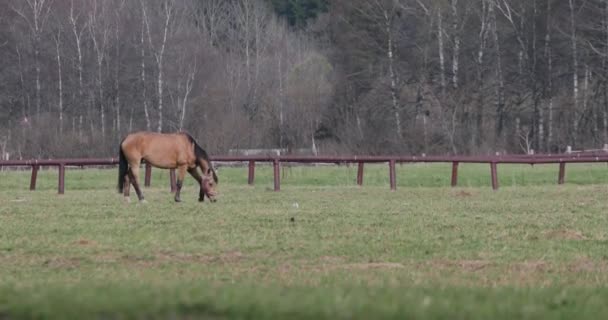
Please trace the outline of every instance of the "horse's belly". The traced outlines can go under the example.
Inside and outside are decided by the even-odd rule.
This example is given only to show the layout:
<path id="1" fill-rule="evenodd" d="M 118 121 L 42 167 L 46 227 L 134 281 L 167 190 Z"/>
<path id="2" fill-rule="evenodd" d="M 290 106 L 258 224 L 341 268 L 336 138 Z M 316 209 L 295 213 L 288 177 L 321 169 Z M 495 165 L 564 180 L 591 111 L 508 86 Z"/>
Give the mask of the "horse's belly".
<path id="1" fill-rule="evenodd" d="M 143 159 L 147 162 L 151 164 L 152 166 L 165 169 L 173 169 L 177 167 L 178 165 L 176 159 L 173 159 L 166 157 L 161 158 L 153 156 L 148 156 L 144 155 Z"/>

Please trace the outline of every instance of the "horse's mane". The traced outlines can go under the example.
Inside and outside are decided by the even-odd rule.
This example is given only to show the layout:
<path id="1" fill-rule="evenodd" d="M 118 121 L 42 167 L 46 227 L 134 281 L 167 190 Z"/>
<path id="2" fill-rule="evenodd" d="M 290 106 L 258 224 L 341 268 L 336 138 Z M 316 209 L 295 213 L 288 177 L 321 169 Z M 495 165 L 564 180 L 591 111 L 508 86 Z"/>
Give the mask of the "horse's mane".
<path id="1" fill-rule="evenodd" d="M 194 146 L 194 150 L 196 158 L 198 159 L 202 159 L 208 162 L 215 182 L 218 183 L 218 178 L 214 170 L 211 165 L 211 161 L 206 151 L 202 148 L 190 134 L 185 132 L 182 132 Z"/>

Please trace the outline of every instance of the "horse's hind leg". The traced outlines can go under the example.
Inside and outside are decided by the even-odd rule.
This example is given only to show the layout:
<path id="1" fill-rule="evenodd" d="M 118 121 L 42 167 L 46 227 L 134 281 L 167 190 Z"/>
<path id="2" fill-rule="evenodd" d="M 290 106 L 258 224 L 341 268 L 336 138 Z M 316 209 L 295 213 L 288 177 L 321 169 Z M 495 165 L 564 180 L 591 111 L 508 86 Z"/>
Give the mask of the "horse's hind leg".
<path id="1" fill-rule="evenodd" d="M 129 170 L 129 177 L 133 185 L 138 197 L 139 201 L 144 201 L 144 197 L 142 192 L 139 186 L 139 163 L 135 164 L 131 164 Z"/>
<path id="2" fill-rule="evenodd" d="M 195 166 L 194 168 L 188 169 L 188 171 L 192 176 L 199 184 L 200 189 L 199 194 L 199 201 L 204 201 L 204 193 L 202 185 L 202 179 Z"/>
<path id="3" fill-rule="evenodd" d="M 128 172 L 130 171 L 127 171 L 127 175 L 125 175 L 123 183 L 123 195 L 127 201 L 130 201 L 130 180 Z"/>
<path id="4" fill-rule="evenodd" d="M 184 180 L 187 167 L 184 165 L 178 167 L 178 174 L 176 184 L 177 189 L 175 194 L 175 198 L 174 198 L 176 202 L 181 202 L 180 194 L 183 183 Z"/>

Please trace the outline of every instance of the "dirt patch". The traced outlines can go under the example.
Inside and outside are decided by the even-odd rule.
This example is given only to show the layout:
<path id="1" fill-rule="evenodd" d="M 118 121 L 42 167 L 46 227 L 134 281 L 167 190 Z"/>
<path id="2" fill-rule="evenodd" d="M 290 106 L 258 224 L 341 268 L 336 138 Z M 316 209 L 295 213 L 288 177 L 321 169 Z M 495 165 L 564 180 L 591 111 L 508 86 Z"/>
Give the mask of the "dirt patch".
<path id="1" fill-rule="evenodd" d="M 247 258 L 244 254 L 239 251 L 231 251 L 219 254 L 220 255 L 201 255 L 186 253 L 163 251 L 158 253 L 150 255 L 144 255 L 140 256 L 136 255 L 123 255 L 120 259 L 121 261 L 129 263 L 136 263 L 142 265 L 155 265 L 169 263 L 201 263 L 205 264 L 218 263 L 224 264 L 229 263 L 236 263 Z"/>
<path id="2" fill-rule="evenodd" d="M 79 267 L 82 259 L 80 258 L 70 258 L 56 257 L 58 258 L 54 258 L 48 259 L 43 262 L 43 266 L 51 268 L 62 269 L 73 269 Z"/>
<path id="3" fill-rule="evenodd" d="M 567 269 L 568 271 L 577 273 L 582 272 L 592 273 L 597 272 L 604 272 L 608 271 L 608 266 L 605 261 L 601 261 L 597 262 L 590 259 L 586 257 L 581 257 L 568 264 Z"/>
<path id="4" fill-rule="evenodd" d="M 472 272 L 478 271 L 486 268 L 493 265 L 492 261 L 485 260 L 435 260 L 427 263 L 422 267 L 428 268 L 426 267 L 445 269 L 445 268 L 452 269 L 459 269 L 463 271 Z"/>
<path id="5" fill-rule="evenodd" d="M 376 269 L 397 269 L 404 268 L 404 265 L 400 263 L 382 262 L 370 262 L 368 263 L 358 263 L 344 264 L 340 266 L 344 268 L 349 269 L 365 270 Z"/>
<path id="6" fill-rule="evenodd" d="M 281 275 L 286 275 L 290 273 L 293 269 L 292 265 L 288 263 L 283 263 L 285 264 L 282 264 L 278 267 L 277 272 Z"/>
<path id="7" fill-rule="evenodd" d="M 92 240 L 84 239 L 85 238 L 77 240 L 73 243 L 74 245 L 87 246 L 94 246 L 98 243 Z"/>
<path id="8" fill-rule="evenodd" d="M 463 190 L 459 191 L 453 194 L 457 197 L 469 197 L 473 196 L 473 194 L 469 192 Z"/>
<path id="9" fill-rule="evenodd" d="M 543 232 L 543 234 L 546 239 L 555 240 L 583 240 L 588 239 L 580 232 L 575 230 L 565 229 L 561 229 L 559 230 L 550 230 Z"/>
<path id="10" fill-rule="evenodd" d="M 524 273 L 545 272 L 550 269 L 550 265 L 546 261 L 540 260 L 533 260 L 531 261 L 525 261 L 512 264 L 510 268 L 513 271 L 520 273 Z"/>
<path id="11" fill-rule="evenodd" d="M 300 263 L 299 265 L 318 272 L 323 272 L 339 270 L 362 270 L 385 269 L 400 269 L 405 267 L 404 264 L 391 262 L 362 262 L 344 263 L 345 259 L 340 257 L 325 256 L 320 258 L 320 264 L 316 264 L 309 261 Z M 280 270 L 285 270 L 284 266 L 281 266 Z M 286 269 L 293 269 L 291 267 Z"/>
<path id="12" fill-rule="evenodd" d="M 331 264 L 339 264 L 343 263 L 345 259 L 343 257 L 335 256 L 323 256 L 319 259 L 322 263 Z"/>

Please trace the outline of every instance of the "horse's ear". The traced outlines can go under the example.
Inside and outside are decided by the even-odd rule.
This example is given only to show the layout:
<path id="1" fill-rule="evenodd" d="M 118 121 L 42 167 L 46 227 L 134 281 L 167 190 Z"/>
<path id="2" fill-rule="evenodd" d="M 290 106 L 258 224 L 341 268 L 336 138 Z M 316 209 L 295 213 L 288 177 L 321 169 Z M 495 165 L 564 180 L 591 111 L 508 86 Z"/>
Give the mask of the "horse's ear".
<path id="1" fill-rule="evenodd" d="M 211 172 L 211 169 L 209 168 L 206 173 L 208 176 Z"/>

